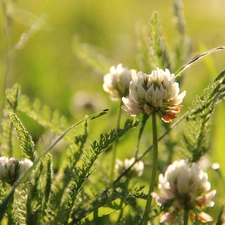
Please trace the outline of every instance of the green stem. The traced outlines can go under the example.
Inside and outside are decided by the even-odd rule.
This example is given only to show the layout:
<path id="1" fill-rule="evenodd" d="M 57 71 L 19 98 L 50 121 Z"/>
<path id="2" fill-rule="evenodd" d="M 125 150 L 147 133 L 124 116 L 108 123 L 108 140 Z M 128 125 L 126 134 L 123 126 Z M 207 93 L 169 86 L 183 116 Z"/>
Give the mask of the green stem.
<path id="1" fill-rule="evenodd" d="M 145 208 L 145 210 L 143 218 L 143 225 L 147 224 L 149 211 L 151 206 L 152 198 L 151 194 L 154 190 L 155 185 L 156 181 L 157 170 L 158 164 L 158 145 L 157 128 L 157 123 L 156 112 L 153 112 L 152 115 L 152 122 L 153 140 L 153 154 L 152 163 L 153 161 L 152 168 L 152 174 L 150 182 L 150 186 L 149 188 L 147 200 Z"/>
<path id="2" fill-rule="evenodd" d="M 14 224 L 15 220 L 14 222 L 13 215 L 13 209 L 14 197 L 14 193 L 10 198 L 8 204 L 7 215 L 8 213 L 8 225 L 10 225 Z"/>
<path id="3" fill-rule="evenodd" d="M 143 114 L 143 116 L 141 126 L 139 132 L 137 146 L 136 145 L 135 159 L 139 158 L 138 157 L 138 154 L 139 148 L 141 137 L 143 133 L 146 123 L 149 117 L 149 115 L 147 114 Z"/>
<path id="4" fill-rule="evenodd" d="M 124 205 L 124 198 L 121 198 L 120 202 L 120 206 L 121 208 L 120 213 L 118 217 L 116 225 L 117 223 L 118 225 L 123 216 L 124 210 L 123 203 Z M 126 183 L 125 189 L 128 190 L 129 180 L 129 178 Z"/>
<path id="5" fill-rule="evenodd" d="M 183 225 L 188 225 L 189 215 L 189 211 L 187 208 L 184 212 L 184 221 Z"/>
<path id="6" fill-rule="evenodd" d="M 114 173 L 116 160 L 116 156 L 118 141 L 119 140 L 118 137 L 115 141 L 114 146 L 113 144 L 112 155 L 111 171 L 110 176 L 110 183 L 113 184 L 114 177 Z M 118 111 L 117 124 L 116 129 L 118 130 L 120 127 L 121 113 L 122 109 L 121 108 L 122 104 L 122 100 L 121 100 Z"/>

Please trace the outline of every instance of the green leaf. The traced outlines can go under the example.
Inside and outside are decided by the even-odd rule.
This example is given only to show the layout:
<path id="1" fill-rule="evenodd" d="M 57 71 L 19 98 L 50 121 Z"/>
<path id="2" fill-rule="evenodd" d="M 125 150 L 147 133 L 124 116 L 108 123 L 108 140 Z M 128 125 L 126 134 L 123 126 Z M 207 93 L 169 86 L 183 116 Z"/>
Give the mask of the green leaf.
<path id="1" fill-rule="evenodd" d="M 171 58 L 171 56 L 169 52 L 165 42 L 162 35 L 162 29 L 159 14 L 156 12 L 154 12 L 151 18 L 149 23 L 149 27 L 150 47 L 150 52 L 152 52 L 153 60 L 155 59 L 156 61 L 156 66 L 160 68 L 167 68 L 170 70 L 172 70 L 172 66 L 170 58 Z"/>
<path id="2" fill-rule="evenodd" d="M 89 44 L 80 42 L 78 37 L 75 37 L 73 43 L 73 50 L 75 55 L 86 64 L 94 70 L 96 71 L 104 74 L 109 72 L 110 64 L 108 60 L 101 54 L 100 55 L 100 50 L 97 49 L 97 47 L 92 46 Z"/>
<path id="3" fill-rule="evenodd" d="M 126 206 L 126 204 L 123 200 L 118 198 L 114 200 L 109 203 L 108 203 L 103 206 L 96 209 L 91 213 L 85 217 L 80 221 L 81 223 L 87 221 L 85 220 L 92 221 L 96 218 L 96 215 L 98 219 L 99 218 L 111 214 L 109 213 L 113 213 L 115 211 L 120 210 Z M 121 203 L 122 200 L 122 204 Z"/>
<path id="4" fill-rule="evenodd" d="M 57 111 L 53 111 L 53 113 L 48 106 L 44 105 L 41 104 L 40 100 L 37 99 L 33 101 L 33 103 L 24 95 L 22 95 L 19 99 L 18 106 L 18 110 L 24 113 L 44 127 L 50 130 L 59 135 L 65 130 L 67 126 L 67 122 L 64 116 L 60 115 L 61 114 Z M 73 143 L 73 139 L 71 136 L 67 136 L 66 139 L 69 143 Z"/>
<path id="5" fill-rule="evenodd" d="M 225 94 L 225 68 L 217 77 L 214 82 L 205 89 L 204 93 L 201 97 L 197 96 L 194 102 L 192 108 L 188 112 L 186 119 L 187 128 L 184 135 L 184 141 L 186 145 L 187 150 L 191 153 L 191 161 L 196 162 L 209 150 L 209 128 L 212 116 L 215 110 L 217 104 L 224 100 Z"/>
<path id="6" fill-rule="evenodd" d="M 153 52 L 152 54 L 151 49 L 149 46 L 150 45 L 149 40 L 149 35 L 148 31 L 146 27 L 139 23 L 137 26 L 136 31 L 138 40 L 137 41 L 137 45 L 138 51 L 137 56 L 137 60 L 140 70 L 145 72 L 147 73 L 151 73 L 151 71 L 155 69 L 157 65 L 156 64 L 156 60 L 153 56 Z"/>
<path id="7" fill-rule="evenodd" d="M 3 110 L 3 117 L 1 123 L 0 141 L 1 145 L 1 153 L 7 155 L 11 157 L 13 154 L 12 137 L 12 133 L 13 127 L 9 117 L 10 112 L 16 112 L 18 103 L 18 99 L 20 90 L 20 88 L 18 84 L 15 84 L 11 89 L 7 89 L 6 92 L 6 97 L 7 101 Z"/>
<path id="8" fill-rule="evenodd" d="M 10 113 L 10 118 L 12 122 L 13 126 L 16 130 L 17 131 L 17 135 L 20 141 L 20 147 L 22 151 L 22 156 L 31 160 L 32 161 L 34 161 L 35 157 L 34 152 L 34 144 L 31 136 L 25 128 L 22 123 L 16 115 L 15 113 Z"/>
<path id="9" fill-rule="evenodd" d="M 8 89 L 6 92 L 6 96 L 7 100 L 11 107 L 12 111 L 15 111 L 17 107 L 19 94 L 20 92 L 20 86 L 18 84 L 14 84 L 12 88 L 13 89 Z"/>
<path id="10" fill-rule="evenodd" d="M 76 127 L 82 123 L 86 120 L 86 118 L 74 124 L 65 130 L 53 143 L 49 145 L 45 151 L 36 158 L 32 166 L 26 172 L 21 175 L 13 185 L 8 195 L 3 200 L 0 205 L 0 222 L 3 217 L 5 213 L 7 207 L 8 201 L 9 203 L 10 198 L 12 198 L 14 193 L 16 189 L 22 182 L 25 178 L 27 174 L 31 172 L 36 166 L 41 159 L 61 140 L 63 139 L 63 138 L 68 132 Z M 102 112 L 93 114 L 89 116 L 88 117 L 88 118 L 93 119 L 98 118 L 98 117 L 106 114 L 108 112 L 104 111 Z"/>
<path id="11" fill-rule="evenodd" d="M 189 58 L 192 51 L 193 45 L 191 38 L 186 34 L 186 24 L 183 9 L 183 4 L 181 0 L 174 0 L 173 3 L 173 7 L 175 26 L 177 32 L 177 36 L 173 39 L 175 39 L 175 55 L 174 59 L 175 67 L 174 69 L 176 70 L 180 68 Z"/>

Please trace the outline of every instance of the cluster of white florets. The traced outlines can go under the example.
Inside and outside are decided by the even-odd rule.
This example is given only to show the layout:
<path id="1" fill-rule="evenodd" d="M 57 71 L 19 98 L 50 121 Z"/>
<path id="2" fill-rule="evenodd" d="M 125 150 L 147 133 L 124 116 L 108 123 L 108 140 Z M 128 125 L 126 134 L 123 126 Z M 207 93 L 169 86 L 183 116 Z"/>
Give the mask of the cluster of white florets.
<path id="1" fill-rule="evenodd" d="M 147 74 L 143 72 L 138 72 L 135 70 L 128 70 L 128 68 L 124 68 L 121 63 L 116 67 L 110 67 L 110 73 L 104 76 L 104 82 L 103 87 L 105 91 L 110 93 L 111 98 L 114 99 L 122 98 L 124 105 L 122 107 L 129 115 L 134 116 L 141 113 L 151 114 L 152 112 L 156 112 L 160 116 L 163 121 L 168 123 L 172 121 L 172 119 L 176 118 L 176 114 L 179 112 L 182 107 L 180 104 L 183 100 L 186 94 L 186 90 L 179 94 L 180 90 L 179 85 L 175 80 L 175 75 L 171 73 L 168 69 L 163 70 L 158 68 L 150 73 L 152 74 Z"/>

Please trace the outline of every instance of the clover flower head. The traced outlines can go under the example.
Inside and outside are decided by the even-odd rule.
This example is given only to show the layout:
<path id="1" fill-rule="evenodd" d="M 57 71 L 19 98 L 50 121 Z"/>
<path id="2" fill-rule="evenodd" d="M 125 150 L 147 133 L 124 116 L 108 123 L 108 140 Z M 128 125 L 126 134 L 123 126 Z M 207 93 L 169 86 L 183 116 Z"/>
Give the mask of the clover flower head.
<path id="1" fill-rule="evenodd" d="M 129 96 L 127 97 L 123 97 L 122 100 L 125 105 L 121 107 L 132 116 L 142 113 L 150 114 L 154 111 L 157 112 L 163 121 L 168 123 L 172 121 L 172 119 L 176 118 L 176 114 L 179 112 L 182 107 L 180 104 L 183 100 L 183 99 L 186 94 L 186 90 L 179 94 L 180 90 L 179 85 L 175 80 L 175 75 L 173 74 L 167 69 L 163 70 L 158 68 L 149 75 L 143 72 L 132 73 L 132 79 L 130 83 Z"/>
<path id="2" fill-rule="evenodd" d="M 11 185 L 17 180 L 19 176 L 33 165 L 33 162 L 28 159 L 25 158 L 20 161 L 17 158 L 13 157 L 9 158 L 5 156 L 1 156 L 3 157 L 0 157 L 0 180 L 1 180 L 5 181 Z"/>
<path id="3" fill-rule="evenodd" d="M 144 168 L 144 163 L 141 161 L 139 161 L 135 163 L 127 173 L 126 176 L 130 178 L 138 176 L 139 177 L 143 174 Z M 122 161 L 118 159 L 116 161 L 115 169 L 118 173 L 122 173 L 123 172 L 127 169 L 135 162 L 135 158 L 133 157 L 130 159 L 126 159 L 123 161 Z"/>
<path id="4" fill-rule="evenodd" d="M 122 64 L 118 64 L 115 68 L 115 66 L 112 66 L 110 69 L 110 73 L 106 74 L 103 79 L 104 83 L 103 84 L 103 89 L 110 94 L 110 98 L 113 100 L 116 100 L 123 97 L 128 95 L 129 91 L 129 84 L 131 80 L 131 74 L 136 71 L 132 70 L 130 70 L 126 67 L 122 67 L 124 66 Z"/>
<path id="5" fill-rule="evenodd" d="M 212 199 L 216 193 L 216 189 L 206 193 L 210 190 L 211 186 L 208 181 L 208 177 L 207 173 L 203 172 L 200 168 L 197 163 L 193 163 L 190 167 L 186 160 L 182 160 L 176 161 L 173 164 L 169 165 L 164 175 L 162 174 L 159 175 L 159 188 L 161 192 L 161 196 L 154 192 L 152 194 L 159 206 L 160 205 L 170 205 L 173 212 L 167 212 L 162 215 L 159 222 L 170 222 L 176 218 L 179 213 L 183 210 L 187 209 L 191 211 L 190 216 L 193 221 L 197 215 L 198 220 L 204 223 L 205 222 L 212 221 L 212 217 L 209 215 L 201 211 L 201 207 L 213 207 L 214 203 Z"/>

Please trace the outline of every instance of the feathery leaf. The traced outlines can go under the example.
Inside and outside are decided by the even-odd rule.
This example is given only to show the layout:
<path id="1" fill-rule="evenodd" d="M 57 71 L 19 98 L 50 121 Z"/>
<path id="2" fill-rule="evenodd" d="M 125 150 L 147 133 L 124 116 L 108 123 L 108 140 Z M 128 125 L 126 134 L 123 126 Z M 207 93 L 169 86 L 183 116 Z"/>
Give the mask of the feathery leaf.
<path id="1" fill-rule="evenodd" d="M 164 40 L 163 41 L 162 33 L 162 29 L 159 14 L 156 12 L 154 12 L 150 20 L 149 25 L 149 29 L 150 35 L 149 33 L 150 39 L 150 45 L 151 51 L 153 54 L 154 59 L 156 59 L 157 67 L 162 68 L 167 68 L 172 71 L 172 66 L 170 58 L 171 57 L 168 51 L 168 49 Z"/>
<path id="2" fill-rule="evenodd" d="M 10 118 L 12 122 L 13 126 L 16 130 L 17 131 L 17 135 L 20 141 L 20 147 L 22 151 L 21 152 L 24 158 L 27 158 L 31 160 L 32 161 L 34 161 L 35 157 L 34 150 L 34 144 L 31 136 L 25 128 L 22 123 L 19 119 L 15 113 L 10 113 Z"/>
<path id="3" fill-rule="evenodd" d="M 110 67 L 110 63 L 109 62 L 104 56 L 100 54 L 96 47 L 90 45 L 86 43 L 80 43 L 79 39 L 78 38 L 74 38 L 73 45 L 74 54 L 81 60 L 86 64 L 92 68 L 94 70 L 103 74 L 108 73 Z"/>
<path id="4" fill-rule="evenodd" d="M 191 153 L 192 157 L 191 161 L 195 162 L 199 160 L 202 155 L 206 153 L 209 149 L 209 129 L 211 118 L 215 109 L 216 105 L 224 99 L 225 93 L 225 70 L 223 70 L 217 77 L 214 82 L 205 89 L 202 97 L 197 96 L 195 100 L 191 109 L 190 109 L 186 118 L 187 124 L 187 130 L 184 135 L 184 139 L 187 149 Z"/>

